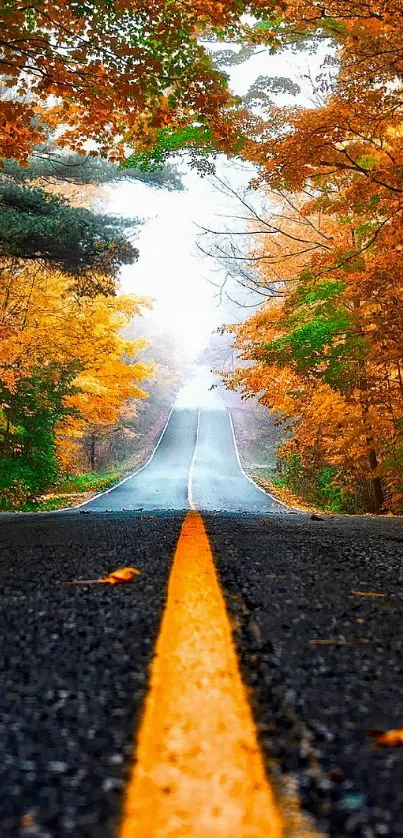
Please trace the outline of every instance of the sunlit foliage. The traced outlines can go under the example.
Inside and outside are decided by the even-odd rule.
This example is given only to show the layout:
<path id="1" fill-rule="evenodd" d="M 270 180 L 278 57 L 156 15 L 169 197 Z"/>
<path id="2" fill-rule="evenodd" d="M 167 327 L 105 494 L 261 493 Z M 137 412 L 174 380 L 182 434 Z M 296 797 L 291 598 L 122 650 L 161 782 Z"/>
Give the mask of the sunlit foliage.
<path id="1" fill-rule="evenodd" d="M 328 0 L 321 4 L 292 0 L 283 13 L 281 33 L 267 21 L 267 32 L 287 43 L 331 37 L 338 50 L 338 73 L 321 86 L 316 107 L 268 108 L 258 143 L 250 137 L 247 153 L 260 169 L 258 181 L 280 208 L 284 221 L 261 244 L 260 274 L 267 286 L 275 284 L 280 301 L 272 302 L 237 331 L 237 342 L 244 357 L 254 362 L 250 368 L 238 372 L 235 377 L 248 392 L 260 393 L 263 402 L 294 419 L 294 435 L 286 447 L 294 483 L 304 494 L 319 495 L 322 480 L 322 500 L 340 508 L 358 510 L 401 509 L 403 500 L 402 461 L 403 441 L 402 334 L 403 320 L 402 251 L 403 223 L 403 154 L 401 107 L 403 84 L 401 5 L 392 1 L 383 3 Z"/>
<path id="2" fill-rule="evenodd" d="M 53 483 L 61 469 L 67 471 L 74 467 L 77 456 L 77 442 L 94 426 L 99 427 L 114 424 L 129 402 L 145 396 L 138 383 L 152 372 L 150 366 L 135 359 L 144 342 L 125 340 L 121 330 L 140 310 L 143 300 L 130 297 L 80 296 L 72 289 L 70 277 L 54 270 L 48 271 L 34 263 L 11 260 L 2 266 L 1 329 L 2 352 L 0 371 L 0 471 L 2 475 L 1 492 L 3 506 L 12 506 L 38 494 Z"/>

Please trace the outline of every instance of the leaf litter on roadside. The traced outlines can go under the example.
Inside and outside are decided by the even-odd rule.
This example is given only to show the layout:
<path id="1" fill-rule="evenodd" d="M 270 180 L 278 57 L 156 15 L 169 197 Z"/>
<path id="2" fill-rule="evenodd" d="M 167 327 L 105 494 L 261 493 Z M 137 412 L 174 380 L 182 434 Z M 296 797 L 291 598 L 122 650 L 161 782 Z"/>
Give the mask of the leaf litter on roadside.
<path id="1" fill-rule="evenodd" d="M 392 729 L 388 730 L 381 730 L 369 728 L 364 728 L 363 732 L 370 736 L 374 737 L 375 742 L 378 746 L 389 747 L 403 746 L 403 728 Z"/>
<path id="2" fill-rule="evenodd" d="M 135 576 L 140 575 L 141 571 L 134 567 L 124 567 L 111 572 L 107 576 L 95 579 L 76 579 L 58 583 L 59 585 L 92 584 L 112 584 L 110 585 L 134 583 L 135 579 Z"/>
<path id="3" fill-rule="evenodd" d="M 140 575 L 140 571 L 136 568 L 132 567 L 125 567 L 113 571 L 105 577 L 98 580 L 99 582 L 113 584 L 111 585 L 122 583 L 130 583 L 134 582 L 134 576 Z"/>

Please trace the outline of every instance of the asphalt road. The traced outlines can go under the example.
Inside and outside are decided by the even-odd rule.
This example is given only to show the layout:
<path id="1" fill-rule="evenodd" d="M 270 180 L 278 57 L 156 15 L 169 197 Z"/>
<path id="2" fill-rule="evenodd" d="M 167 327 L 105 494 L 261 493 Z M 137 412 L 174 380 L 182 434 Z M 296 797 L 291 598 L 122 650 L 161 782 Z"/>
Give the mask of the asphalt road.
<path id="1" fill-rule="evenodd" d="M 200 409 L 198 438 L 191 478 L 191 498 L 194 508 L 204 511 L 222 510 L 255 513 L 284 513 L 288 511 L 272 497 L 265 493 L 245 477 L 240 465 L 234 439 L 232 422 L 230 412 L 226 410 Z"/>
<path id="2" fill-rule="evenodd" d="M 147 681 L 147 671 L 159 625 L 169 571 L 183 516 L 164 516 L 164 520 L 117 515 L 84 516 L 77 513 L 69 515 L 26 517 L 15 522 L 0 521 L 1 556 L 1 602 L 0 619 L 2 676 L 0 686 L 0 837 L 33 836 L 40 838 L 110 838 L 116 836 L 124 786 L 133 749 L 133 734 L 138 722 Z M 142 571 L 134 586 L 62 585 L 58 583 L 80 578 L 95 579 L 116 568 L 134 565 Z"/>
<path id="3" fill-rule="evenodd" d="M 377 747 L 367 731 L 403 728 L 403 529 L 401 520 L 345 517 L 314 521 L 307 517 L 206 516 L 207 527 L 236 636 L 243 676 L 248 686 L 265 756 L 280 778 L 295 778 L 304 807 L 312 813 L 324 834 L 339 838 L 352 835 L 367 838 L 378 836 L 403 836 L 403 747 Z"/>
<path id="4" fill-rule="evenodd" d="M 265 513 L 270 512 L 286 512 L 285 508 L 247 479 L 240 466 L 233 433 L 230 413 L 225 409 L 197 409 L 175 408 L 151 460 L 145 467 L 113 489 L 86 504 L 84 508 L 92 511 L 145 510 L 183 510 L 192 507 L 208 511 L 222 510 Z"/>
<path id="5" fill-rule="evenodd" d="M 377 748 L 367 730 L 403 727 L 403 641 L 402 637 L 403 533 L 400 519 L 341 518 L 317 519 L 281 511 L 242 475 L 231 439 L 231 427 L 226 411 L 175 411 L 151 463 L 134 477 L 82 509 L 66 513 L 4 517 L 0 520 L 1 634 L 2 678 L 0 684 L 0 835 L 4 838 L 116 838 L 134 742 L 147 687 L 148 670 L 161 618 L 174 551 L 189 500 L 202 509 L 221 584 L 232 620 L 243 677 L 250 690 L 250 698 L 269 772 L 280 789 L 295 783 L 305 809 L 313 814 L 318 828 L 331 838 L 403 836 L 403 748 Z M 127 564 L 142 570 L 134 586 L 62 585 L 75 579 L 94 579 Z M 142 507 L 144 511 L 121 511 Z"/>
<path id="6" fill-rule="evenodd" d="M 188 482 L 190 468 L 196 445 L 198 418 L 198 410 L 175 409 L 172 413 L 158 445 L 150 462 L 133 476 L 123 481 L 120 485 L 86 504 L 84 508 L 93 511 L 115 511 L 140 509 L 155 510 L 177 510 L 188 509 Z"/>

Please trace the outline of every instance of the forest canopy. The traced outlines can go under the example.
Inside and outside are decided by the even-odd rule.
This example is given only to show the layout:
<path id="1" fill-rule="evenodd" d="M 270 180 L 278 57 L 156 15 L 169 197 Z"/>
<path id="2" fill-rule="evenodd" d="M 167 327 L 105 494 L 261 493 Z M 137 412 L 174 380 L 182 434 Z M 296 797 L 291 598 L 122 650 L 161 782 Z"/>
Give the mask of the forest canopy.
<path id="1" fill-rule="evenodd" d="M 313 502 L 341 511 L 401 510 L 403 504 L 402 315 L 403 158 L 402 105 L 403 86 L 402 35 L 403 9 L 400 3 L 332 0 L 318 4 L 307 0 L 289 1 L 282 12 L 280 28 L 268 17 L 265 31 L 282 45 L 307 46 L 327 44 L 328 61 L 312 92 L 313 104 L 285 107 L 272 104 L 264 109 L 260 129 L 244 143 L 243 154 L 256 165 L 258 174 L 253 187 L 263 190 L 272 209 L 262 221 L 245 261 L 269 299 L 259 311 L 235 330 L 237 347 L 247 364 L 230 377 L 232 386 L 241 386 L 246 394 L 257 394 L 265 405 L 291 419 L 293 431 L 282 451 L 289 485 Z M 258 26 L 253 41 L 258 44 L 260 36 Z"/>
<path id="2" fill-rule="evenodd" d="M 403 8 L 398 0 L 287 0 L 244 0 L 177 2 L 173 0 L 77 3 L 39 1 L 28 7 L 20 0 L 7 0 L 0 9 L 0 24 L 5 36 L 0 45 L 0 158 L 4 161 L 0 183 L 0 250 L 5 331 L 3 456 L 19 463 L 29 433 L 22 417 L 25 384 L 31 417 L 34 402 L 53 450 L 61 427 L 76 420 L 75 388 L 89 386 L 96 405 L 104 391 L 115 405 L 114 367 L 133 355 L 120 344 L 119 296 L 115 298 L 119 268 L 138 257 L 128 224 L 76 202 L 67 186 L 91 186 L 125 176 L 173 188 L 181 187 L 170 160 L 182 152 L 204 173 L 211 172 L 217 153 L 252 163 L 256 174 L 250 187 L 265 195 L 271 208 L 254 234 L 243 264 L 268 299 L 255 315 L 233 329 L 243 364 L 228 380 L 288 419 L 292 431 L 283 451 L 286 472 L 295 489 L 316 502 L 344 511 L 401 510 L 403 503 L 402 264 L 403 160 L 402 156 Z M 232 94 L 226 68 L 264 50 L 273 55 L 283 49 L 323 53 L 322 71 L 312 82 L 311 100 L 289 105 L 277 100 L 280 94 L 298 95 L 299 85 L 286 78 L 258 77 L 244 98 Z M 37 363 L 31 350 L 54 305 L 53 334 L 65 335 L 62 320 L 78 308 L 94 326 L 93 339 L 110 347 L 110 357 L 101 354 L 110 373 L 100 381 L 90 374 L 79 352 L 67 359 L 58 345 Z"/>

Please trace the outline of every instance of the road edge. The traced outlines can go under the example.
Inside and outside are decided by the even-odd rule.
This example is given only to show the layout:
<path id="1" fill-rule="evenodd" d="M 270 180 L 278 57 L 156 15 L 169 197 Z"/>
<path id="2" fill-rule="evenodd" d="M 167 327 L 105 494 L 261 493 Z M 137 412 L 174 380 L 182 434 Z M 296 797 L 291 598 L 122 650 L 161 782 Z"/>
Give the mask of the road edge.
<path id="1" fill-rule="evenodd" d="M 294 513 L 298 513 L 302 514 L 301 511 L 289 506 L 272 494 L 266 491 L 255 482 L 247 473 L 243 467 L 241 462 L 238 445 L 236 438 L 233 420 L 230 408 L 226 407 L 233 438 L 235 452 L 240 470 L 246 479 L 256 488 L 267 497 L 271 498 L 276 503 L 281 506 L 286 510 Z"/>
<path id="2" fill-rule="evenodd" d="M 77 510 L 91 503 L 98 498 L 108 494 L 130 479 L 134 477 L 149 465 L 157 451 L 162 441 L 175 407 L 174 405 L 170 411 L 168 417 L 158 440 L 151 453 L 151 454 L 144 464 L 128 474 L 122 479 L 112 486 L 77 505 L 56 510 L 53 510 L 54 513 L 65 512 L 71 510 Z"/>

